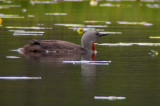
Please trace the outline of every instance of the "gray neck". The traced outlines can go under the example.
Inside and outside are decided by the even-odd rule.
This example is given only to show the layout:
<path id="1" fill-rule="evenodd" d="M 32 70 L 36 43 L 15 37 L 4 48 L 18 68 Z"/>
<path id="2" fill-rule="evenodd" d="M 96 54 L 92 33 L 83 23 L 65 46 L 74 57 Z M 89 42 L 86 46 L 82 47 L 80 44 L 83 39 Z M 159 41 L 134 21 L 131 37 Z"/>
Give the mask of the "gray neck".
<path id="1" fill-rule="evenodd" d="M 82 48 L 86 49 L 84 50 L 92 51 L 92 44 L 93 42 L 86 41 L 82 39 L 81 42 Z"/>

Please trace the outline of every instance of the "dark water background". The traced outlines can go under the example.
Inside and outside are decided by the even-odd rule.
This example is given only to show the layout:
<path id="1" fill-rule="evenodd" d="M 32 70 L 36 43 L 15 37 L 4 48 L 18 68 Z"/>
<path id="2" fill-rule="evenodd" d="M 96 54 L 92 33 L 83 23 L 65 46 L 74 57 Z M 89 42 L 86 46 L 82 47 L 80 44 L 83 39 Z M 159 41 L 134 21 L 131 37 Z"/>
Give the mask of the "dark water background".
<path id="1" fill-rule="evenodd" d="M 9 1 L 1 0 L 0 3 L 0 16 L 2 19 L 2 24 L 0 27 L 0 77 L 16 76 L 39 77 L 43 78 L 38 80 L 0 80 L 0 105 L 3 106 L 79 106 L 132 106 L 130 105 L 139 106 L 159 106 L 160 92 L 160 59 L 159 55 L 155 56 L 149 54 L 152 49 L 159 52 L 160 47 L 155 45 L 159 43 L 159 39 L 150 39 L 149 36 L 159 36 L 160 26 L 160 16 L 159 3 L 143 2 L 125 2 L 99 1 L 97 6 L 91 6 L 89 1 L 50 1 L 50 3 L 41 3 L 44 1 L 14 0 Z M 117 46 L 113 46 L 105 45 L 107 46 L 96 45 L 98 53 L 96 55 L 96 60 L 111 60 L 112 62 L 108 65 L 98 65 L 76 64 L 65 64 L 57 62 L 53 60 L 45 61 L 29 59 L 18 52 L 12 51 L 24 46 L 25 44 L 29 43 L 29 40 L 36 39 L 59 39 L 75 43 L 80 45 L 81 36 L 74 30 L 69 28 L 78 28 L 71 26 L 69 27 L 56 24 L 73 24 L 90 25 L 109 26 L 107 27 L 99 27 L 94 29 L 103 32 L 119 32 L 122 34 L 111 34 L 96 41 L 98 44 L 107 43 L 112 44 L 121 42 L 126 44 L 131 43 L 156 43 L 151 46 L 148 45 L 144 46 L 139 45 L 123 46 L 125 45 Z M 116 100 L 112 101 L 106 100 L 95 100 L 93 96 L 122 96 L 127 98 L 124 100 Z M 43 32 L 40 36 L 38 32 L 36 36 L 28 35 L 15 35 L 17 30 L 29 31 L 39 31 Z M 144 22 L 154 24 L 149 26 L 141 24 L 119 24 L 118 21 L 133 22 Z M 112 4 L 112 7 L 106 6 L 99 6 L 102 4 L 107 4 Z M 48 13 L 66 13 L 64 14 L 59 14 L 45 15 Z M 84 21 L 99 21 L 95 23 L 87 23 Z M 44 29 L 34 29 L 30 27 L 40 27 Z M 106 24 L 106 22 L 111 22 L 111 24 Z M 6 56 L 14 56 L 13 58 Z"/>

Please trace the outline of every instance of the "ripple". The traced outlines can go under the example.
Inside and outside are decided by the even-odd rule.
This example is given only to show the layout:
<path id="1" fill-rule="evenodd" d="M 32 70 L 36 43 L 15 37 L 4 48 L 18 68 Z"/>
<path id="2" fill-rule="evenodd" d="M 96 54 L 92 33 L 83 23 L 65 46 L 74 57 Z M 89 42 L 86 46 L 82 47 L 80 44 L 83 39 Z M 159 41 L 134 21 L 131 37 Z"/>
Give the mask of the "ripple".
<path id="1" fill-rule="evenodd" d="M 21 49 L 23 48 L 19 48 L 17 49 L 12 49 L 9 51 L 17 52 L 21 54 Z"/>
<path id="2" fill-rule="evenodd" d="M 14 3 L 11 1 L 3 1 L 3 3 Z"/>
<path id="3" fill-rule="evenodd" d="M 160 46 L 160 43 L 102 43 L 100 44 L 96 43 L 97 45 L 108 46 L 135 46 L 133 45 L 140 46 Z"/>
<path id="4" fill-rule="evenodd" d="M 52 1 L 33 1 L 31 0 L 30 3 L 33 4 L 49 4 L 56 3 L 58 2 Z"/>
<path id="5" fill-rule="evenodd" d="M 84 21 L 84 23 L 102 23 L 111 24 L 111 22 L 107 21 L 99 21 L 94 20 L 90 21 Z"/>
<path id="6" fill-rule="evenodd" d="M 28 17 L 32 18 L 36 17 L 33 15 L 27 15 Z"/>
<path id="7" fill-rule="evenodd" d="M 12 29 L 38 29 L 36 30 L 41 29 L 51 29 L 53 28 L 40 27 L 35 26 L 29 27 L 16 26 L 8 26 L 5 28 Z"/>
<path id="8" fill-rule="evenodd" d="M 13 7 L 22 7 L 19 5 L 0 5 L 0 9 L 7 9 Z"/>
<path id="9" fill-rule="evenodd" d="M 45 13 L 45 15 L 58 15 L 56 16 L 61 15 L 67 15 L 67 13 Z"/>
<path id="10" fill-rule="evenodd" d="M 24 36 L 22 35 L 26 36 L 28 35 L 29 36 L 43 36 L 43 34 L 32 34 L 20 33 L 16 33 L 12 34 L 16 36 L 17 35 L 21 35 Z"/>
<path id="11" fill-rule="evenodd" d="M 109 3 L 105 4 L 100 4 L 101 7 L 107 6 L 105 7 L 120 7 L 122 5 L 118 4 L 112 4 Z"/>
<path id="12" fill-rule="evenodd" d="M 53 24 L 55 25 L 69 27 L 74 27 L 78 28 L 80 27 L 83 28 L 81 27 L 94 28 L 104 28 L 108 26 L 106 25 L 90 25 L 76 24 Z"/>
<path id="13" fill-rule="evenodd" d="M 25 17 L 17 15 L 7 14 L 0 14 L 0 17 L 3 18 L 23 18 Z"/>
<path id="14" fill-rule="evenodd" d="M 121 21 L 116 22 L 119 24 L 128 25 L 140 25 L 149 26 L 154 25 L 152 23 L 148 23 L 144 21 L 145 22 L 131 22 Z"/>
<path id="15" fill-rule="evenodd" d="M 152 8 L 160 8 L 160 5 L 158 4 L 146 4 L 147 7 Z"/>
<path id="16" fill-rule="evenodd" d="M 148 38 L 159 39 L 160 39 L 160 36 L 151 36 Z"/>
<path id="17" fill-rule="evenodd" d="M 1 78 L 0 76 L 0 80 L 39 80 L 43 78 L 41 77 L 31 77 L 21 76 L 23 77 L 15 76 L 6 76 L 4 77 L 3 75 Z"/>
<path id="18" fill-rule="evenodd" d="M 60 26 L 73 27 L 84 27 L 84 25 L 80 24 L 53 24 L 56 25 Z"/>
<path id="19" fill-rule="evenodd" d="M 12 34 L 15 35 L 25 35 L 26 36 L 27 35 L 32 36 L 30 35 L 35 36 L 43 36 L 44 32 L 42 31 L 32 31 L 18 30 L 7 30 L 14 33 Z"/>
<path id="20" fill-rule="evenodd" d="M 107 34 L 105 33 L 114 34 L 122 34 L 122 32 L 98 32 L 100 33 L 104 34 L 102 33 Z"/>
<path id="21" fill-rule="evenodd" d="M 90 28 L 94 27 L 92 28 L 98 28 L 96 27 L 100 28 L 104 28 L 108 26 L 106 25 L 86 25 L 86 27 Z"/>
<path id="22" fill-rule="evenodd" d="M 16 56 L 6 56 L 6 58 L 13 59 L 17 59 L 21 57 Z"/>
<path id="23" fill-rule="evenodd" d="M 102 23 L 111 24 L 111 22 L 107 21 L 99 21 L 93 20 L 89 21 L 90 20 L 86 21 L 83 22 L 87 23 Z"/>
<path id="24" fill-rule="evenodd" d="M 108 61 L 87 61 L 83 60 L 85 61 L 63 61 L 63 63 L 68 64 L 84 64 L 97 65 L 110 65 L 108 64 L 112 62 L 110 60 Z"/>
<path id="25" fill-rule="evenodd" d="M 80 2 L 85 0 L 63 0 L 66 1 L 71 1 L 74 2 L 72 1 L 76 2 Z"/>
<path id="26" fill-rule="evenodd" d="M 96 31 L 104 31 L 104 29 L 100 29 L 92 28 L 85 28 L 84 26 L 83 31 L 93 30 Z M 74 29 L 72 30 L 77 31 L 77 28 L 67 28 L 70 29 Z"/>
<path id="27" fill-rule="evenodd" d="M 45 32 L 41 31 L 30 31 L 18 30 L 7 30 L 9 31 L 17 33 L 30 33 L 28 34 L 32 33 L 30 34 L 38 33 L 43 34 Z"/>
<path id="28" fill-rule="evenodd" d="M 94 96 L 94 99 L 99 100 L 125 100 L 126 98 L 127 97 L 119 96 Z"/>

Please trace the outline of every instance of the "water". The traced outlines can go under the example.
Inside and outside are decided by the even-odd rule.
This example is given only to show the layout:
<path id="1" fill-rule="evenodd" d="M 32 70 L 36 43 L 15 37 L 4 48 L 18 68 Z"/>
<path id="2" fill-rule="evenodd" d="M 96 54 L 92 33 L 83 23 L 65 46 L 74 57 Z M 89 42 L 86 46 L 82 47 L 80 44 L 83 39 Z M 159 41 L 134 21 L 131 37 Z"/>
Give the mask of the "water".
<path id="1" fill-rule="evenodd" d="M 1 93 L 0 100 L 0 105 L 5 106 L 51 106 L 55 105 L 56 106 L 104 106 L 108 105 L 113 106 L 129 106 L 133 105 L 138 106 L 159 106 L 160 90 L 159 82 L 160 78 L 159 66 L 160 62 L 160 56 L 150 52 L 152 50 L 160 52 L 159 47 L 159 39 L 152 39 L 149 37 L 159 37 L 160 18 L 159 11 L 159 2 L 126 2 L 100 1 L 96 3 L 88 1 L 78 0 L 80 1 L 50 1 L 52 0 L 44 1 L 41 0 L 37 1 L 28 0 L 20 1 L 14 1 L 0 0 L 0 16 L 2 19 L 2 23 L 0 27 L 0 85 L 1 83 L 0 89 Z M 96 45 L 97 53 L 95 57 L 95 61 L 112 61 L 108 65 L 90 64 L 67 64 L 62 62 L 63 60 L 68 61 L 68 60 L 77 61 L 81 60 L 81 56 L 74 55 L 62 56 L 58 58 L 48 56 L 38 55 L 35 57 L 25 56 L 17 52 L 17 49 L 22 47 L 30 41 L 28 40 L 37 39 L 58 39 L 80 44 L 81 35 L 77 33 L 77 28 L 82 27 L 86 31 L 92 29 L 102 33 L 109 32 L 109 35 L 98 40 Z M 95 97 L 113 97 L 108 100 L 96 100 Z M 91 58 L 92 54 L 88 56 L 84 56 L 83 58 Z M 126 99 L 119 100 L 118 97 L 123 97 Z"/>

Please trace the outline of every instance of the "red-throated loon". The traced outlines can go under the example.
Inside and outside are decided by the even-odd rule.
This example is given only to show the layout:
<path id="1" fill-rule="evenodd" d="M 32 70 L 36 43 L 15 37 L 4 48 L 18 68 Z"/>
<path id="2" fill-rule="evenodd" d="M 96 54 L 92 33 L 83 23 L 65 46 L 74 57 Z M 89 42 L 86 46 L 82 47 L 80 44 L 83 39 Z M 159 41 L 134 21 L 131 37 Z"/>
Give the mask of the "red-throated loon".
<path id="1" fill-rule="evenodd" d="M 22 48 L 20 49 L 21 53 L 26 53 L 24 54 L 31 52 L 44 52 L 51 53 L 53 52 L 60 53 L 64 52 L 62 53 L 78 53 L 93 52 L 93 53 L 96 52 L 95 46 L 94 42 L 99 38 L 102 36 L 105 36 L 109 34 L 100 34 L 99 32 L 93 31 L 88 31 L 84 33 L 81 40 L 81 44 L 82 46 L 69 42 L 60 40 L 32 40 L 33 43 L 29 44 L 27 44 Z"/>

